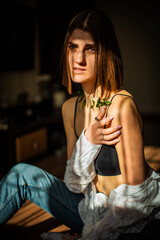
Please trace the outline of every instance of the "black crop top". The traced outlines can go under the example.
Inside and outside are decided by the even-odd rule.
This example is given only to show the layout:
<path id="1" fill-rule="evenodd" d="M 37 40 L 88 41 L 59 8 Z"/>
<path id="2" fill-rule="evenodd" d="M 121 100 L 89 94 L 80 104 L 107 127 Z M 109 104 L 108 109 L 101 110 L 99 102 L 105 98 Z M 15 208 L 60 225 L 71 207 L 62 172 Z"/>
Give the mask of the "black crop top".
<path id="1" fill-rule="evenodd" d="M 117 152 L 114 145 L 102 145 L 102 147 L 100 151 L 95 160 L 95 169 L 97 174 L 103 176 L 114 176 L 119 175 L 121 174 Z M 75 125 L 76 115 L 77 105 L 78 99 L 77 99 L 75 107 L 74 125 L 74 128 L 76 136 L 78 137 L 76 132 Z M 113 98 L 117 95 L 121 95 L 130 97 L 133 99 L 131 96 L 123 94 L 116 94 L 112 97 L 111 101 L 112 103 Z"/>
<path id="2" fill-rule="evenodd" d="M 103 176 L 112 176 L 119 175 L 121 174 L 118 157 L 116 150 L 114 145 L 103 145 L 100 152 L 99 153 L 95 160 L 95 169 L 97 174 Z"/>

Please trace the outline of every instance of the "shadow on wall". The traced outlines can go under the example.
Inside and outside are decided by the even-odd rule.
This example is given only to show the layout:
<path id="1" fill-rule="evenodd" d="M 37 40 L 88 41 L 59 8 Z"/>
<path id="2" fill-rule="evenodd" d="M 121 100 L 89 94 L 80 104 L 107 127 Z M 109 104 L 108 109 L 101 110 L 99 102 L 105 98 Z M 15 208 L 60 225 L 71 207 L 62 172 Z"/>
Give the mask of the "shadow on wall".
<path id="1" fill-rule="evenodd" d="M 139 107 L 142 113 L 149 114 L 160 114 L 159 99 L 159 85 L 160 73 L 159 68 L 160 36 L 160 6 L 157 5 L 156 1 L 148 1 L 120 0 L 108 1 L 98 0 L 94 1 L 95 8 L 99 9 L 108 15 L 113 23 L 120 46 L 121 51 L 123 60 L 124 70 L 124 88 L 130 92 L 134 96 Z"/>
<path id="2" fill-rule="evenodd" d="M 159 136 L 160 130 L 160 114 L 142 114 L 142 116 L 144 124 L 143 135 L 144 141 L 144 145 L 156 146 L 160 146 L 160 140 Z"/>

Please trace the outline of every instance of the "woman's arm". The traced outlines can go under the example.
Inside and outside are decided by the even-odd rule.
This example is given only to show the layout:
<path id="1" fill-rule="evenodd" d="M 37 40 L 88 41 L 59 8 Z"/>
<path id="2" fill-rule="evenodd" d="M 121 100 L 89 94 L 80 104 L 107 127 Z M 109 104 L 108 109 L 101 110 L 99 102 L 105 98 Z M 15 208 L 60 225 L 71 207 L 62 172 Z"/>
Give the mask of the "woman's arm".
<path id="1" fill-rule="evenodd" d="M 144 159 L 143 143 L 142 134 L 142 121 L 138 110 L 134 102 L 130 97 L 120 96 L 116 96 L 112 103 L 111 107 L 109 109 L 109 115 L 115 116 L 112 122 L 112 126 L 119 124 L 123 126 L 121 132 L 121 136 L 119 137 L 120 141 L 116 146 L 117 151 L 119 160 L 121 172 L 124 182 L 125 183 L 130 185 L 134 185 L 142 183 L 145 179 L 146 173 L 146 167 Z"/>
<path id="2" fill-rule="evenodd" d="M 75 105 L 76 97 L 72 98 L 71 98 L 65 102 L 64 103 L 62 107 L 62 112 L 63 122 L 65 130 L 67 142 L 67 159 L 70 159 L 74 148 L 76 143 L 77 139 L 75 135 L 74 128 L 74 115 Z"/>

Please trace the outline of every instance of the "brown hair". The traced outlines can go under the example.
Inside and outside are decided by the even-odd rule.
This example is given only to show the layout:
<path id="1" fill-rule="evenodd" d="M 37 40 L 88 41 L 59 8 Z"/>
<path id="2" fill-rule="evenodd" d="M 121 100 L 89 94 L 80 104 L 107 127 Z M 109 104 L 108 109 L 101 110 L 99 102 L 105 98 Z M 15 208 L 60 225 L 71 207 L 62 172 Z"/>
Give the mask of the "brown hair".
<path id="1" fill-rule="evenodd" d="M 112 91 L 116 91 L 122 87 L 123 79 L 123 71 L 122 60 L 120 52 L 119 46 L 113 26 L 110 20 L 106 15 L 101 12 L 93 10 L 84 10 L 75 16 L 71 21 L 68 27 L 68 30 L 65 38 L 63 50 L 62 54 L 63 74 L 62 79 L 64 87 L 65 85 L 71 95 L 72 91 L 72 84 L 69 69 L 67 57 L 67 49 L 68 41 L 73 32 L 76 28 L 80 29 L 84 31 L 88 31 L 92 36 L 96 47 L 96 60 L 97 62 L 96 67 L 96 71 L 95 90 L 97 86 L 101 85 L 101 94 L 103 95 L 104 91 L 107 91 L 107 95 Z"/>

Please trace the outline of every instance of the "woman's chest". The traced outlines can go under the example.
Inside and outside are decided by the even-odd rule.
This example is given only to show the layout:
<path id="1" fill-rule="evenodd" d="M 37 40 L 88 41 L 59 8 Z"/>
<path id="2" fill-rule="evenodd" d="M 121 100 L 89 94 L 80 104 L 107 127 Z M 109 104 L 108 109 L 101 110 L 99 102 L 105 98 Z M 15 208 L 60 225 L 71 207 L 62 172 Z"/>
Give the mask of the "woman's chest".
<path id="1" fill-rule="evenodd" d="M 99 109 L 95 109 L 95 110 L 88 108 L 90 107 L 85 107 L 84 109 L 79 106 L 78 105 L 77 110 L 75 114 L 75 118 L 74 125 L 77 135 L 80 136 L 81 133 L 84 128 L 87 128 L 98 114 L 100 111 Z"/>

